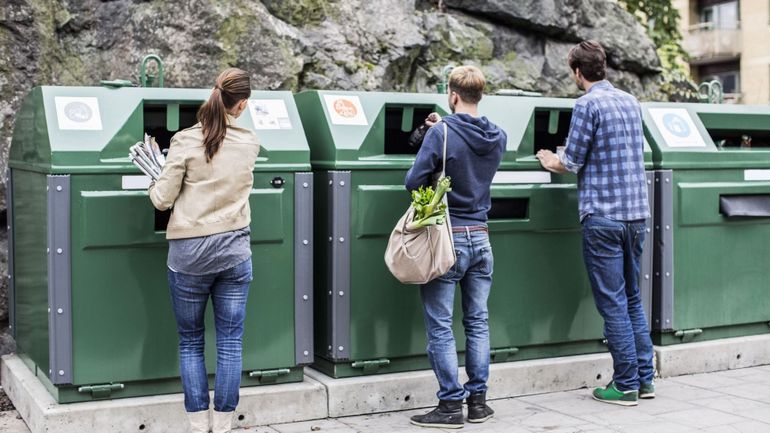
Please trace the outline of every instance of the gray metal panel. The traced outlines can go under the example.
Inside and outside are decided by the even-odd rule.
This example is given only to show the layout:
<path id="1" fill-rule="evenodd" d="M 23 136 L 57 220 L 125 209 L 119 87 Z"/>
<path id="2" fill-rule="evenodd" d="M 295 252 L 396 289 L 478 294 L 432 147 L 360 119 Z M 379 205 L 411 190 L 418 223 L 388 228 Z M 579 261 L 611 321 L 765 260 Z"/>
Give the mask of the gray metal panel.
<path id="1" fill-rule="evenodd" d="M 313 173 L 295 173 L 294 213 L 295 211 L 294 232 L 295 252 L 294 256 L 295 298 L 295 361 L 297 365 L 306 365 L 314 362 L 313 331 Z"/>
<path id="2" fill-rule="evenodd" d="M 674 202 L 673 173 L 669 170 L 655 172 L 655 219 L 654 278 L 653 309 L 653 330 L 662 331 L 674 329 L 674 242 Z"/>
<path id="3" fill-rule="evenodd" d="M 330 223 L 329 237 L 331 265 L 331 269 L 328 295 L 330 298 L 328 304 L 331 309 L 331 344 L 330 355 L 333 360 L 348 360 L 350 355 L 350 250 L 351 184 L 351 173 L 333 171 L 328 174 L 329 183 L 326 187 L 330 188 L 330 199 L 331 203 L 329 219 Z"/>
<path id="4" fill-rule="evenodd" d="M 647 226 L 640 266 L 640 289 L 643 306 L 647 319 L 649 328 L 652 327 L 651 315 L 652 311 L 653 275 L 653 248 L 654 242 L 653 221 L 655 205 L 654 195 L 655 191 L 654 184 L 654 173 L 650 171 L 646 171 L 646 176 L 648 199 L 651 217 L 646 222 Z"/>
<path id="5" fill-rule="evenodd" d="M 56 176 L 49 175 L 47 180 L 48 188 L 47 218 L 48 248 L 49 351 L 50 369 L 49 376 L 53 384 L 67 384 L 73 382 L 72 357 L 71 277 L 70 206 L 70 175 Z"/>
<path id="6" fill-rule="evenodd" d="M 8 246 L 8 312 L 9 326 L 12 336 L 16 339 L 15 306 L 15 288 L 14 265 L 14 243 L 13 220 L 13 190 L 12 169 L 8 167 L 6 175 L 6 202 L 7 210 L 6 214 L 7 222 Z"/>

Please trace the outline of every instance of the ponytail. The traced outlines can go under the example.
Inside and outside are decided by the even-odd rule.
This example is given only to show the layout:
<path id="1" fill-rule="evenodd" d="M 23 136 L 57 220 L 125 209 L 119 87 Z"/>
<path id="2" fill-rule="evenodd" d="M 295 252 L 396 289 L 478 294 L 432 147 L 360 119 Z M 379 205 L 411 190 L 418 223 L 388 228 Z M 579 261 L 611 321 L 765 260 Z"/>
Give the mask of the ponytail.
<path id="1" fill-rule="evenodd" d="M 227 112 L 241 101 L 248 98 L 251 92 L 250 79 L 246 72 L 236 68 L 228 68 L 219 75 L 210 97 L 198 110 L 197 117 L 202 127 L 204 150 L 207 162 L 211 161 L 221 146 L 227 133 Z"/>

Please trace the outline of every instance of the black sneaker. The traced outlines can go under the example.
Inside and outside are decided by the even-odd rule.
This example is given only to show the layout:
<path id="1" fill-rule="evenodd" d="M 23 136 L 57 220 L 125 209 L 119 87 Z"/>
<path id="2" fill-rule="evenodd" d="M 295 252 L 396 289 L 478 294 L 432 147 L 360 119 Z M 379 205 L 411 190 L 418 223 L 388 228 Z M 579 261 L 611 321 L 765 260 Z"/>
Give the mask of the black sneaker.
<path id="1" fill-rule="evenodd" d="M 472 423 L 481 423 L 489 419 L 494 415 L 494 411 L 486 404 L 486 392 L 479 393 L 470 395 L 466 400 L 468 408 L 468 421 Z"/>
<path id="2" fill-rule="evenodd" d="M 456 429 L 462 428 L 464 425 L 462 407 L 462 401 L 447 401 L 441 400 L 436 408 L 427 414 L 421 415 L 416 415 L 411 417 L 411 423 L 418 426 L 425 427 L 447 428 Z"/>

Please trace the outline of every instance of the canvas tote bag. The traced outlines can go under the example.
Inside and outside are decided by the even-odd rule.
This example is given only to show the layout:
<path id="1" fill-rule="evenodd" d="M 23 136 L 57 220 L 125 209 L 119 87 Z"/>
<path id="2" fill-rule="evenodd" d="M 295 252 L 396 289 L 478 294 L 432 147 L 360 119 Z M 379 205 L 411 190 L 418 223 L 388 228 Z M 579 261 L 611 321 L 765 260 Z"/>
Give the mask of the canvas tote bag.
<path id="1" fill-rule="evenodd" d="M 456 259 L 453 241 L 451 224 L 449 216 L 449 208 L 447 207 L 447 217 L 444 224 L 427 226 L 413 231 L 407 230 L 407 223 L 413 220 L 414 209 L 411 205 L 398 221 L 390 236 L 385 254 L 385 261 L 390 271 L 400 282 L 408 284 L 424 284 L 447 273 L 455 263 Z M 442 121 L 444 132 L 442 169 L 439 179 L 445 178 L 448 127 Z M 448 204 L 446 194 L 442 200 Z"/>

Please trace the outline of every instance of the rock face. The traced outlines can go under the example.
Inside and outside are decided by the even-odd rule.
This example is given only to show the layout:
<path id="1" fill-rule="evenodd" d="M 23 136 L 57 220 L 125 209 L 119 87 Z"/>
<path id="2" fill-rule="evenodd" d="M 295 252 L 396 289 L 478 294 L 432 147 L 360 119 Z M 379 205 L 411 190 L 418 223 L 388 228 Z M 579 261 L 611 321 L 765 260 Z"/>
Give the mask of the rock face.
<path id="1" fill-rule="evenodd" d="M 658 59 L 653 45 L 637 22 L 610 0 L 445 0 L 441 11 L 436 0 L 187 0 L 179 1 L 157 0 L 3 0 L 0 17 L 0 172 L 4 173 L 15 113 L 25 95 L 35 85 L 98 85 L 100 79 L 126 78 L 138 82 L 138 63 L 146 53 L 158 53 L 165 61 L 167 87 L 210 87 L 218 71 L 232 64 L 251 72 L 255 88 L 300 90 L 308 88 L 432 92 L 444 65 L 474 63 L 486 71 L 490 91 L 506 87 L 542 92 L 550 96 L 575 96 L 579 93 L 570 77 L 565 58 L 570 47 L 581 39 L 594 38 L 604 43 L 609 54 L 610 76 L 621 87 L 647 100 L 657 93 Z M 4 208 L 4 187 L 0 189 L 0 210 Z M 7 279 L 3 278 L 0 293 L 4 293 Z"/>

